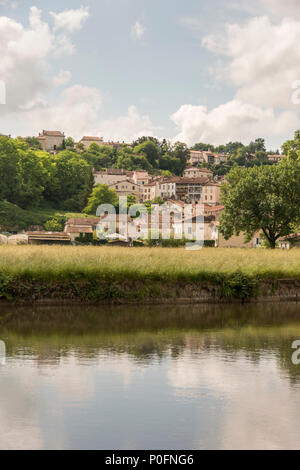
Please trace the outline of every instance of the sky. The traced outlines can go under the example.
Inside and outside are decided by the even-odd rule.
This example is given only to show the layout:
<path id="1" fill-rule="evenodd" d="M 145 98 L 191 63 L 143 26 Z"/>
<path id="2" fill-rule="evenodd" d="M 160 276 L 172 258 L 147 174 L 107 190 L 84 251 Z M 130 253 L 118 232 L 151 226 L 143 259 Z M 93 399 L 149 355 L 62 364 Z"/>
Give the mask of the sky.
<path id="1" fill-rule="evenodd" d="M 42 129 L 63 131 L 77 140 L 84 135 L 100 136 L 107 140 L 131 141 L 141 135 L 150 135 L 175 141 L 180 140 L 191 146 L 197 142 L 204 142 L 216 145 L 237 140 L 246 144 L 257 137 L 264 137 L 269 148 L 276 149 L 300 127 L 300 0 L 188 0 L 24 0 L 0 0 L 0 86 L 0 102 L 3 102 L 3 86 L 6 86 L 6 104 L 0 104 L 0 133 L 14 135 L 37 135 Z"/>

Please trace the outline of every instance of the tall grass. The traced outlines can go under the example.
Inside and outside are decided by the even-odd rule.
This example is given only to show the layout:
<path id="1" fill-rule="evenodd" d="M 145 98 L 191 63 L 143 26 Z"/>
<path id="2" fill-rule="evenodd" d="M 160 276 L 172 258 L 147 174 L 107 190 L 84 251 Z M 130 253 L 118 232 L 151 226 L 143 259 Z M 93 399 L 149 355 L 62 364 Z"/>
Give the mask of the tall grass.
<path id="1" fill-rule="evenodd" d="M 125 280 L 139 280 L 143 279 L 196 281 L 201 280 L 214 280 L 219 276 L 224 277 L 239 273 L 258 279 L 300 278 L 300 250 L 284 251 L 272 251 L 260 249 L 204 249 L 197 251 L 188 251 L 183 248 L 172 249 L 154 248 L 87 247 L 40 246 L 0 246 L 0 272 L 20 279 L 37 279 L 61 280 L 87 278 L 85 279 Z"/>

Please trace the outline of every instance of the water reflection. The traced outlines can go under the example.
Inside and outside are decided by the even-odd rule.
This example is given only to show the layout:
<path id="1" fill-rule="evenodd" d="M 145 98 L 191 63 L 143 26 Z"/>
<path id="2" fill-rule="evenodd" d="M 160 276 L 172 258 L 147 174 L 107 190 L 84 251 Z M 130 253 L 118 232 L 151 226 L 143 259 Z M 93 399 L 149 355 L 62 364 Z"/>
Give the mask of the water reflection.
<path id="1" fill-rule="evenodd" d="M 0 309 L 0 339 L 6 342 L 6 367 L 0 367 L 0 449 L 37 448 L 80 449 L 97 448 L 109 449 L 200 448 L 300 448 L 298 435 L 300 428 L 300 367 L 292 364 L 292 342 L 300 337 L 300 309 L 297 304 L 267 305 L 241 305 L 171 307 L 41 308 L 25 309 L 12 307 Z"/>

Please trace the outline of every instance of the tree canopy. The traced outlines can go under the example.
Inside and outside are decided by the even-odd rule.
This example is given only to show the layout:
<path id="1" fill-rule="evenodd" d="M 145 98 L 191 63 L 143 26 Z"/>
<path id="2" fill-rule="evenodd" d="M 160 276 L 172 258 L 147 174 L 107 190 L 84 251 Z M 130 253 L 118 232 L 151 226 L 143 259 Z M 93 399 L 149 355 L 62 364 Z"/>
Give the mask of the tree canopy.
<path id="1" fill-rule="evenodd" d="M 300 217 L 300 160 L 284 159 L 279 165 L 269 166 L 256 166 L 252 168 L 243 168 L 235 166 L 227 175 L 227 184 L 222 185 L 222 202 L 225 207 L 220 219 L 220 230 L 226 239 L 243 232 L 248 240 L 258 231 L 262 231 L 271 248 L 275 248 L 276 242 L 279 238 L 293 233 L 293 227 Z"/>
<path id="2" fill-rule="evenodd" d="M 97 210 L 100 205 L 105 204 L 110 204 L 116 207 L 118 205 L 119 201 L 118 197 L 114 189 L 110 189 L 108 185 L 99 184 L 95 186 L 88 200 L 88 203 L 84 210 L 85 213 L 92 215 L 96 215 Z"/>

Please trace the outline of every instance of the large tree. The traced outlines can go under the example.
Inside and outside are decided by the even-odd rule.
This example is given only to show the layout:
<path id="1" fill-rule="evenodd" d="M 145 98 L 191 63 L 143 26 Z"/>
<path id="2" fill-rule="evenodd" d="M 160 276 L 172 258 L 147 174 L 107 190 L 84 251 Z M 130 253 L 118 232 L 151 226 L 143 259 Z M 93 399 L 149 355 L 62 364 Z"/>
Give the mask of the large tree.
<path id="1" fill-rule="evenodd" d="M 95 215 L 99 206 L 103 204 L 110 204 L 115 207 L 117 207 L 119 201 L 115 189 L 110 189 L 108 185 L 102 185 L 100 184 L 95 186 L 90 197 L 89 197 L 87 206 L 85 207 L 84 212 L 88 214 Z"/>
<path id="2" fill-rule="evenodd" d="M 134 147 L 134 153 L 139 154 L 144 154 L 150 164 L 154 168 L 158 166 L 158 162 L 161 152 L 159 145 L 154 142 L 151 140 L 146 140 L 146 141 Z"/>
<path id="3" fill-rule="evenodd" d="M 300 160 L 284 159 L 278 166 L 256 166 L 252 168 L 243 168 L 235 166 L 227 175 L 227 184 L 222 185 L 222 201 L 225 207 L 220 220 L 220 230 L 226 239 L 243 232 L 248 240 L 257 232 L 261 230 L 268 241 L 271 248 L 275 248 L 277 240 L 281 237 L 293 233 L 293 225 L 299 221 L 300 217 Z"/>

